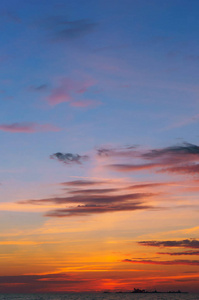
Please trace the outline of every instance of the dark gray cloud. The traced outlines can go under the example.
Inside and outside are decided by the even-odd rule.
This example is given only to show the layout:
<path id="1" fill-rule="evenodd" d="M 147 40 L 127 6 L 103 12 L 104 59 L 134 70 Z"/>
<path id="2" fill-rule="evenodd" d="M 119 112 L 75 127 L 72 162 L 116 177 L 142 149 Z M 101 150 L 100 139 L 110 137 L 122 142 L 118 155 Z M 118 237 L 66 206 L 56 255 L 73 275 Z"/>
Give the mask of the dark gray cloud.
<path id="1" fill-rule="evenodd" d="M 177 240 L 158 241 L 140 241 L 137 243 L 144 246 L 157 247 L 177 247 L 188 248 L 199 249 L 199 240 L 195 239 L 185 239 L 183 240 L 175 241 Z"/>
<path id="2" fill-rule="evenodd" d="M 86 189 L 74 190 L 70 190 L 69 193 L 72 194 L 82 194 L 80 195 L 87 194 L 85 195 L 91 194 L 93 195 L 98 194 L 102 194 L 109 193 L 113 192 L 120 191 L 120 189 L 112 188 L 108 188 L 106 189 Z"/>
<path id="3" fill-rule="evenodd" d="M 61 185 L 68 186 L 74 186 L 76 187 L 81 186 L 79 187 L 84 186 L 88 186 L 99 185 L 107 183 L 106 181 L 100 181 L 84 180 L 77 180 L 73 181 L 65 182 L 61 183 Z"/>
<path id="4" fill-rule="evenodd" d="M 196 145 L 194 145 L 186 142 L 181 145 L 177 146 L 173 146 L 160 149 L 154 149 L 147 152 L 142 155 L 143 158 L 148 159 L 156 159 L 164 156 L 168 156 L 172 158 L 174 155 L 174 157 L 177 155 L 183 158 L 183 159 L 187 156 L 197 155 L 199 158 L 199 147 Z"/>
<path id="5" fill-rule="evenodd" d="M 155 164 L 151 163 L 149 164 L 138 164 L 140 165 L 132 164 L 112 164 L 107 166 L 107 167 L 112 169 L 116 171 L 123 172 L 128 172 L 144 170 L 149 169 L 156 168 L 160 166 L 159 164 Z"/>
<path id="6" fill-rule="evenodd" d="M 51 211 L 46 214 L 46 216 L 53 217 L 61 217 L 80 216 L 84 216 L 94 214 L 113 212 L 126 211 L 142 210 L 151 209 L 152 207 L 153 206 L 142 205 L 138 202 L 139 203 L 134 202 L 136 203 L 127 204 L 107 205 L 84 205 L 69 209 L 59 209 Z"/>
<path id="7" fill-rule="evenodd" d="M 129 259 L 125 259 L 121 261 L 123 262 L 127 262 L 135 264 L 145 264 L 162 265 L 192 265 L 199 266 L 199 260 L 179 260 L 167 261 L 163 261 L 147 260 L 139 260 Z"/>
<path id="8" fill-rule="evenodd" d="M 199 255 L 199 251 L 193 251 L 189 250 L 191 251 L 177 252 L 157 252 L 157 254 L 169 255 L 173 256 L 186 255 Z"/>
<path id="9" fill-rule="evenodd" d="M 168 173 L 189 174 L 199 174 L 199 164 L 196 163 L 199 162 L 199 146 L 184 142 L 182 145 L 173 146 L 160 149 L 154 149 L 147 151 L 139 150 L 134 148 L 130 149 L 124 148 L 126 149 L 121 150 L 121 148 L 115 149 L 110 149 L 102 148 L 97 150 L 97 154 L 100 156 L 107 156 L 118 157 L 119 163 L 118 162 L 105 166 L 115 171 L 122 172 L 131 172 L 147 170 L 151 170 L 159 173 L 170 172 Z M 133 163 L 133 159 L 140 159 L 142 163 Z"/>
<path id="10" fill-rule="evenodd" d="M 68 153 L 64 153 L 58 152 L 56 153 L 51 155 L 50 157 L 51 159 L 55 159 L 65 164 L 80 164 L 84 161 L 88 160 L 89 157 L 87 155 L 83 155 Z"/>

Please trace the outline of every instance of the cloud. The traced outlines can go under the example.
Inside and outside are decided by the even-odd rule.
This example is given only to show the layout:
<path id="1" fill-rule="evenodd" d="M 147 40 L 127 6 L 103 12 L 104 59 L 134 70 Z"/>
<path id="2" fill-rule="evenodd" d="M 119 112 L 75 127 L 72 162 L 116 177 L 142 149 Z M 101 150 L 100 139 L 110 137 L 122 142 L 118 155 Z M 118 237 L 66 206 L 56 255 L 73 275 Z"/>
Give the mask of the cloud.
<path id="1" fill-rule="evenodd" d="M 29 86 L 28 90 L 31 91 L 36 92 L 45 91 L 48 87 L 48 85 L 46 84 L 40 84 L 42 85 L 35 86 L 33 85 Z"/>
<path id="2" fill-rule="evenodd" d="M 10 293 L 27 293 L 42 292 L 57 291 L 61 286 L 63 291 L 64 286 L 66 290 L 70 289 L 74 290 L 74 287 L 84 282 L 84 280 L 80 278 L 75 277 L 75 275 L 60 273 L 55 274 L 51 274 L 21 275 L 16 275 L 0 276 L 0 292 L 5 293 L 9 292 Z"/>
<path id="3" fill-rule="evenodd" d="M 167 186 L 172 183 L 166 182 L 162 182 L 158 183 L 158 182 L 156 183 L 147 183 L 132 185 L 127 187 L 126 189 L 131 189 L 129 190 L 134 189 L 152 188 L 151 187 L 153 188 L 161 186 L 165 186 L 165 185 Z"/>
<path id="4" fill-rule="evenodd" d="M 140 155 L 140 153 L 134 150 L 138 147 L 136 146 L 125 146 L 127 147 L 110 148 L 106 147 L 98 148 L 96 149 L 97 153 L 97 155 L 103 157 L 107 157 L 111 156 L 112 157 L 139 157 Z"/>
<path id="5" fill-rule="evenodd" d="M 15 133 L 32 133 L 39 132 L 54 131 L 52 132 L 60 131 L 61 129 L 53 125 L 49 124 L 39 124 L 31 122 L 22 122 L 20 123 L 4 124 L 0 124 L 0 130 Z"/>
<path id="6" fill-rule="evenodd" d="M 173 146 L 160 149 L 154 149 L 147 152 L 142 155 L 143 158 L 152 160 L 161 158 L 162 160 L 161 162 L 173 163 L 184 162 L 184 160 L 194 160 L 196 157 L 199 161 L 199 146 L 188 143 L 184 143 L 181 145 L 177 146 Z"/>
<path id="7" fill-rule="evenodd" d="M 106 205 L 119 203 L 121 204 L 123 203 L 128 204 L 131 202 L 135 203 L 135 199 L 136 200 L 136 204 L 138 204 L 137 200 L 143 200 L 150 197 L 154 196 L 157 194 L 149 193 L 136 193 L 120 195 L 101 195 L 101 193 L 97 194 L 90 194 L 90 192 L 87 196 L 87 194 L 71 196 L 61 197 L 48 198 L 36 200 L 29 200 L 21 201 L 18 203 L 23 204 L 32 204 L 37 205 L 53 203 L 54 204 L 71 204 L 77 203 L 85 205 L 99 205 L 104 204 Z"/>
<path id="8" fill-rule="evenodd" d="M 199 251 L 193 251 L 189 250 L 191 251 L 177 252 L 157 252 L 157 254 L 169 255 L 173 256 L 184 255 L 199 255 Z"/>
<path id="9" fill-rule="evenodd" d="M 142 170 L 156 168 L 161 165 L 157 164 L 154 164 L 150 163 L 151 164 L 141 164 L 137 165 L 129 164 L 116 164 L 108 165 L 107 167 L 112 169 L 116 171 L 123 172 L 129 172 Z"/>
<path id="10" fill-rule="evenodd" d="M 82 194 L 80 195 L 87 194 L 85 195 L 92 194 L 101 194 L 115 192 L 119 190 L 120 189 L 114 188 L 106 188 L 104 189 L 89 189 L 73 190 L 69 191 L 70 194 Z"/>
<path id="11" fill-rule="evenodd" d="M 47 99 L 47 102 L 51 105 L 53 106 L 64 102 L 68 102 L 71 101 L 71 97 L 65 89 L 61 87 L 53 89 L 51 93 Z"/>
<path id="12" fill-rule="evenodd" d="M 146 260 L 137 260 L 129 259 L 125 259 L 121 261 L 123 262 L 127 262 L 135 264 L 145 264 L 162 265 L 194 265 L 198 266 L 199 264 L 199 260 L 180 260 L 166 261 L 162 261 Z"/>
<path id="13" fill-rule="evenodd" d="M 98 206 L 93 205 L 89 205 L 79 206 L 75 208 L 67 209 L 59 209 L 51 211 L 46 214 L 46 216 L 51 217 L 61 217 L 80 216 L 87 216 L 87 215 L 103 213 L 125 211 L 144 210 L 152 208 L 151 206 L 143 206 L 139 204 L 141 203 L 133 203 L 135 204 L 121 205 L 108 205 L 110 206 L 104 205 Z"/>
<path id="14" fill-rule="evenodd" d="M 68 78 L 62 78 L 58 84 L 57 83 L 57 87 L 54 87 L 51 91 L 49 95 L 46 99 L 49 105 L 54 106 L 60 104 L 60 103 L 69 102 L 71 106 L 78 107 L 93 107 L 101 103 L 97 102 L 99 101 L 92 100 L 88 100 L 82 99 L 78 100 L 77 98 L 81 97 L 86 93 L 89 88 L 93 86 L 96 82 L 96 81 L 90 78 L 89 79 L 79 80 L 75 80 Z M 75 102 L 74 99 L 74 95 L 75 97 Z"/>
<path id="15" fill-rule="evenodd" d="M 69 153 L 62 153 L 58 152 L 56 153 L 51 155 L 50 158 L 53 159 L 57 160 L 65 164 L 81 164 L 83 160 L 84 161 L 88 160 L 90 158 L 86 155 L 82 155 Z"/>
<path id="16" fill-rule="evenodd" d="M 106 181 L 99 181 L 83 180 L 77 180 L 73 181 L 65 182 L 61 183 L 61 185 L 70 186 L 90 186 L 102 184 L 106 183 Z"/>
<path id="17" fill-rule="evenodd" d="M 199 164 L 189 164 L 185 165 L 182 165 L 173 167 L 165 168 L 160 169 L 159 172 L 163 172 L 176 173 L 185 174 L 183 173 L 190 174 L 198 174 L 199 172 Z"/>
<path id="18" fill-rule="evenodd" d="M 177 247 L 188 248 L 199 249 L 199 240 L 195 239 L 184 239 L 186 240 L 182 240 L 176 241 L 177 240 L 169 241 L 140 241 L 137 243 L 144 246 L 157 247 Z"/>
<path id="19" fill-rule="evenodd" d="M 130 158 L 135 158 L 135 157 L 144 159 L 149 160 L 156 160 L 161 159 L 160 162 L 162 163 L 166 161 L 167 162 L 172 162 L 170 163 L 182 161 L 185 158 L 189 160 L 193 160 L 197 157 L 199 161 L 199 146 L 185 142 L 181 145 L 173 146 L 160 149 L 154 149 L 147 151 L 141 150 L 136 146 L 130 146 L 114 148 L 105 148 L 105 147 L 97 149 L 97 154 L 100 156 L 115 156 L 123 158 L 129 157 Z"/>
<path id="20" fill-rule="evenodd" d="M 63 25 L 64 25 L 62 29 L 57 31 L 54 35 L 55 39 L 58 41 L 68 40 L 75 39 L 82 37 L 91 32 L 96 28 L 97 24 L 98 23 L 91 22 L 90 20 L 84 19 L 80 19 L 82 20 L 70 21 L 65 21 Z"/>
<path id="21" fill-rule="evenodd" d="M 94 100 L 81 100 L 79 101 L 72 101 L 70 104 L 70 106 L 75 107 L 84 108 L 91 107 L 95 107 L 101 104 L 101 102 Z"/>
<path id="22" fill-rule="evenodd" d="M 192 144 L 188 143 L 184 143 L 181 145 L 168 147 L 160 149 L 153 149 L 148 151 L 144 150 L 135 149 L 135 147 L 122 148 L 115 149 L 103 148 L 97 149 L 97 156 L 110 157 L 113 159 L 117 158 L 120 161 L 107 165 L 106 167 L 115 171 L 120 172 L 133 172 L 147 170 L 153 170 L 158 173 L 166 173 L 164 172 L 183 174 L 195 174 L 199 173 L 199 164 L 196 163 L 199 162 L 199 146 Z M 137 159 L 141 160 L 141 164 L 133 163 L 133 159 Z"/>
<path id="23" fill-rule="evenodd" d="M 17 202 L 21 204 L 44 205 L 49 204 L 61 205 L 66 204 L 73 204 L 72 207 L 56 209 L 47 213 L 46 216 L 57 217 L 83 216 L 87 215 L 103 213 L 109 212 L 128 211 L 141 210 L 152 209 L 153 207 L 149 205 L 144 204 L 147 199 L 156 195 L 152 193 L 134 193 L 130 194 L 118 195 L 108 194 L 112 191 L 109 188 L 108 191 L 94 189 L 92 194 L 91 190 L 83 192 L 79 191 L 74 193 L 73 196 L 59 197 L 42 199 L 38 200 L 28 200 Z"/>
<path id="24" fill-rule="evenodd" d="M 176 122 L 165 128 L 165 129 L 169 130 L 167 129 L 179 128 L 199 121 L 199 114 L 197 114 L 193 116 L 188 118 L 184 118 L 183 120 Z"/>
<path id="25" fill-rule="evenodd" d="M 97 26 L 99 24 L 88 19 L 70 20 L 67 18 L 63 16 L 52 16 L 41 21 L 39 25 L 43 27 L 43 29 L 47 31 L 51 41 L 58 42 L 69 41 L 77 39 L 83 37 L 88 34 L 91 33 Z"/>

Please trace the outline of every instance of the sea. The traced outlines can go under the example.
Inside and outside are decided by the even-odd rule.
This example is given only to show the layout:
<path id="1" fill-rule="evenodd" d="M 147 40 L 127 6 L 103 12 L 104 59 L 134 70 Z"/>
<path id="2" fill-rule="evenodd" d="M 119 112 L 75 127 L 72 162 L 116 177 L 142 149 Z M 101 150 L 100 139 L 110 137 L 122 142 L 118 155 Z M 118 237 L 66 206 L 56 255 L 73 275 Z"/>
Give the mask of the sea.
<path id="1" fill-rule="evenodd" d="M 121 293 L 66 293 L 58 294 L 53 293 L 49 294 L 0 294 L 0 300 L 139 300 L 143 299 L 150 300 L 199 300 L 199 294 L 186 293 L 172 294 L 164 293 L 156 294 L 150 293 L 152 294 L 143 294 Z"/>

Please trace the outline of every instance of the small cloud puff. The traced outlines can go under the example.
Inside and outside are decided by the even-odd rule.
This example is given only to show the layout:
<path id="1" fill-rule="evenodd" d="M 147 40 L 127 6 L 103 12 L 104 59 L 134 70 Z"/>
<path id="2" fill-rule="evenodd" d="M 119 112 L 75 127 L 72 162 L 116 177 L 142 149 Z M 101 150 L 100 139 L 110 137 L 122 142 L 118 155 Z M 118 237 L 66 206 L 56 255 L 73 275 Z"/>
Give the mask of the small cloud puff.
<path id="1" fill-rule="evenodd" d="M 87 160 L 90 158 L 86 155 L 82 155 L 82 156 L 78 154 L 66 153 L 57 152 L 57 153 L 51 155 L 50 157 L 51 159 L 55 159 L 65 164 L 72 164 L 74 163 L 79 164 L 83 163 L 81 162 Z"/>

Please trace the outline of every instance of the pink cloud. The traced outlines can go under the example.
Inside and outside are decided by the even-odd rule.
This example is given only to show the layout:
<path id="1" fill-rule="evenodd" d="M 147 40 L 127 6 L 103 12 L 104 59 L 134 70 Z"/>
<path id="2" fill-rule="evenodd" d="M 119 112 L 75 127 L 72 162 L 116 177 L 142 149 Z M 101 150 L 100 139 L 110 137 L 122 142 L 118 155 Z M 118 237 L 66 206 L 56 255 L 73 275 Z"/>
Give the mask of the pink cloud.
<path id="1" fill-rule="evenodd" d="M 83 108 L 90 107 L 95 107 L 101 104 L 99 101 L 91 100 L 81 100 L 79 101 L 74 101 L 69 104 L 73 107 Z"/>
<path id="2" fill-rule="evenodd" d="M 70 96 L 67 92 L 67 91 L 60 87 L 61 88 L 57 88 L 52 91 L 50 96 L 49 96 L 47 100 L 50 105 L 53 106 L 64 102 L 68 102 L 71 101 L 71 97 Z"/>
<path id="3" fill-rule="evenodd" d="M 159 172 L 168 172 L 172 173 L 189 174 L 198 174 L 199 172 L 199 164 L 186 164 L 188 165 L 183 165 L 171 167 L 161 169 Z"/>
<path id="4" fill-rule="evenodd" d="M 65 78 L 60 81 L 59 86 L 51 90 L 51 94 L 46 99 L 49 105 L 54 106 L 64 102 L 72 102 L 71 106 L 79 107 L 83 107 L 94 106 L 98 103 L 93 100 L 84 100 L 80 99 L 76 100 L 72 103 L 73 100 L 80 97 L 91 87 L 96 83 L 93 79 L 89 79 L 80 81 L 74 80 L 67 78 Z"/>
<path id="5" fill-rule="evenodd" d="M 0 130 L 15 133 L 30 133 L 39 132 L 54 131 L 52 132 L 60 131 L 60 128 L 57 127 L 51 124 L 39 124 L 31 122 L 23 122 L 25 123 L 20 123 L 4 124 L 0 124 Z"/>
<path id="6" fill-rule="evenodd" d="M 111 168 L 116 171 L 123 172 L 130 172 L 134 171 L 145 170 L 159 167 L 162 165 L 158 164 L 148 163 L 150 164 L 141 164 L 137 165 L 129 164 L 118 164 L 108 165 L 109 168 Z"/>

